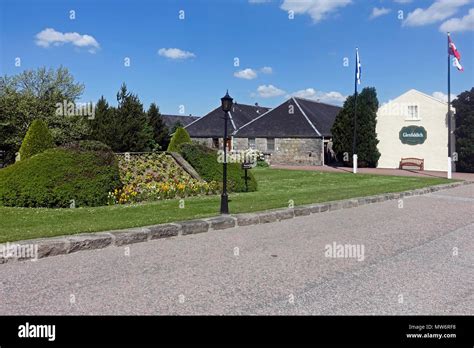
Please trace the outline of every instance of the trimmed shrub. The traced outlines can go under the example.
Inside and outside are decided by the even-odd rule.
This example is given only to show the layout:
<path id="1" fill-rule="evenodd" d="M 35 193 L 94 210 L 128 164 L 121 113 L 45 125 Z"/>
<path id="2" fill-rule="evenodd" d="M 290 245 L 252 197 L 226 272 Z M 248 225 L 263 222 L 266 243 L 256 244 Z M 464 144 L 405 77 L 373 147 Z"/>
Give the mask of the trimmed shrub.
<path id="1" fill-rule="evenodd" d="M 20 160 L 24 160 L 29 158 L 37 154 L 41 153 L 47 149 L 54 147 L 54 144 L 52 135 L 44 121 L 36 119 L 31 124 L 24 138 L 19 151 L 20 153 Z"/>
<path id="2" fill-rule="evenodd" d="M 181 154 L 195 169 L 203 179 L 209 182 L 212 181 L 222 182 L 223 172 L 223 164 L 218 162 L 218 155 L 216 151 L 200 144 L 194 143 L 187 143 L 181 145 L 179 149 Z M 245 192 L 246 190 L 244 176 L 244 171 L 239 163 L 228 163 L 227 166 L 228 191 L 233 192 Z M 248 172 L 248 192 L 257 191 L 257 183 L 250 169 Z"/>
<path id="3" fill-rule="evenodd" d="M 168 147 L 167 151 L 172 152 L 178 152 L 179 150 L 179 146 L 182 144 L 187 143 L 191 143 L 191 139 L 187 131 L 182 127 L 178 127 L 174 133 L 168 146 Z"/>
<path id="4" fill-rule="evenodd" d="M 91 140 L 79 140 L 81 141 L 71 142 L 66 144 L 62 146 L 63 148 L 80 151 L 95 151 L 108 152 L 112 152 L 112 151 L 111 147 L 104 143 L 99 141 Z"/>
<path id="5" fill-rule="evenodd" d="M 52 208 L 69 207 L 74 199 L 75 207 L 104 205 L 108 203 L 108 193 L 121 186 L 117 162 L 113 153 L 103 151 L 97 152 L 58 148 L 47 150 L 33 157 L 19 162 L 0 170 L 0 205 L 7 206 L 30 207 L 45 207 Z"/>

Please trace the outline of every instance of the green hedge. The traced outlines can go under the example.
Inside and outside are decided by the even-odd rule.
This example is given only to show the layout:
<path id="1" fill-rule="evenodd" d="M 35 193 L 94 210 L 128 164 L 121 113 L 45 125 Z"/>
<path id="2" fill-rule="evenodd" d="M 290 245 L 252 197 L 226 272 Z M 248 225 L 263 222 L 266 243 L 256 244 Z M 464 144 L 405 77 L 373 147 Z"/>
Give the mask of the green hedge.
<path id="1" fill-rule="evenodd" d="M 93 140 L 79 140 L 81 141 L 76 141 L 68 143 L 62 146 L 64 148 L 79 151 L 93 151 L 112 152 L 112 148 L 108 145 L 102 142 Z"/>
<path id="2" fill-rule="evenodd" d="M 217 157 L 217 151 L 211 149 L 203 145 L 195 143 L 188 143 L 180 145 L 179 149 L 181 154 L 195 169 L 204 180 L 222 182 L 223 172 L 223 164 L 218 162 Z M 241 165 L 237 163 L 228 163 L 227 175 L 228 179 L 228 191 L 233 192 L 245 192 L 246 190 L 244 176 L 244 170 L 241 169 Z M 250 169 L 248 172 L 248 190 L 249 192 L 257 190 L 257 183 Z"/>
<path id="3" fill-rule="evenodd" d="M 117 162 L 113 153 L 104 151 L 87 151 L 62 148 L 50 149 L 49 150 L 0 170 L 0 205 L 7 206 L 32 207 L 46 207 L 53 208 L 70 206 L 73 199 L 76 207 L 104 205 L 108 203 L 108 193 L 117 187 L 121 186 Z"/>

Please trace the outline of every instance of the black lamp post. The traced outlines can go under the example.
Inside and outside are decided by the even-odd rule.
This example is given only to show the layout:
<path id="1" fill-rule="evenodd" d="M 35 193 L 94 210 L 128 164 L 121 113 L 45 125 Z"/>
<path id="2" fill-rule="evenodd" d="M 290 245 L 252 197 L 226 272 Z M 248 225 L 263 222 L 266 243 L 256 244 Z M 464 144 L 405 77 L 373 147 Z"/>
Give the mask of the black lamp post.
<path id="1" fill-rule="evenodd" d="M 227 91 L 225 96 L 221 100 L 221 106 L 224 113 L 224 136 L 223 141 L 224 151 L 223 174 L 223 189 L 221 197 L 221 201 L 220 214 L 228 214 L 229 212 L 228 206 L 227 183 L 227 133 L 228 113 L 231 109 L 233 104 L 233 98 L 230 97 Z"/>

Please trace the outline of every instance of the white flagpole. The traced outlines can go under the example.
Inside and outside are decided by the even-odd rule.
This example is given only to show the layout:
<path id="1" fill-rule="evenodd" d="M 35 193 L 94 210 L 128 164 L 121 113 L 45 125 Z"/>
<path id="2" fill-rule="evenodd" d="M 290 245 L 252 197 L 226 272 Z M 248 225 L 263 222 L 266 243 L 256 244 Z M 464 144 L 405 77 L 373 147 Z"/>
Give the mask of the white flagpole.
<path id="1" fill-rule="evenodd" d="M 451 92 L 451 83 L 450 79 L 451 79 L 450 75 L 451 67 L 451 55 L 450 38 L 450 34 L 449 32 L 447 33 L 448 37 L 448 160 L 447 177 L 448 179 L 452 179 L 452 169 L 451 146 Z"/>
<path id="2" fill-rule="evenodd" d="M 358 161 L 358 157 L 356 153 L 356 145 L 357 123 L 357 107 L 358 85 L 360 76 L 359 75 L 359 57 L 358 48 L 356 48 L 355 77 L 355 98 L 354 107 L 353 134 L 353 168 L 353 173 L 356 174 L 357 172 Z"/>

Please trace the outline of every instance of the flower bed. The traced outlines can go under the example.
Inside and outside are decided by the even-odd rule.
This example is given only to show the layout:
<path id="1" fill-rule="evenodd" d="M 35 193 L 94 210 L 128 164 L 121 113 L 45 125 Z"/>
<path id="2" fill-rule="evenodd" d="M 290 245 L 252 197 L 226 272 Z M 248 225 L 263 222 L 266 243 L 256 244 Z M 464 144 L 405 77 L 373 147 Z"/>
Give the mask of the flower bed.
<path id="1" fill-rule="evenodd" d="M 194 179 L 177 164 L 172 157 L 164 153 L 149 153 L 145 154 L 122 154 L 118 155 L 118 159 L 120 172 L 120 177 L 124 186 L 109 193 L 109 204 L 119 204 L 136 203 L 144 201 L 179 198 L 198 195 L 205 195 L 218 193 L 219 187 L 218 183 L 214 181 L 208 182 L 201 181 Z"/>

